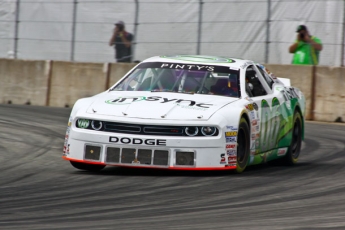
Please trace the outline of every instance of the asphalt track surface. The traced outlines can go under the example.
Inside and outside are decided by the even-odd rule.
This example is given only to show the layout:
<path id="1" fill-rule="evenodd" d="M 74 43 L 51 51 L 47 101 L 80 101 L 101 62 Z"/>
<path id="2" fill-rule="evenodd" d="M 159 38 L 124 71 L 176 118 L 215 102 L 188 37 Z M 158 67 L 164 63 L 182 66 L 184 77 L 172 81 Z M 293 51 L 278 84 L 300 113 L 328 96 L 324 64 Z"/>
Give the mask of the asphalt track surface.
<path id="1" fill-rule="evenodd" d="M 341 229 L 345 229 L 345 126 L 341 125 L 306 122 L 306 136 L 299 164 L 293 167 L 262 165 L 248 168 L 243 174 L 238 175 L 227 172 L 175 172 L 156 170 L 132 170 L 113 167 L 108 167 L 98 174 L 76 170 L 68 162 L 61 159 L 65 131 L 69 115 L 71 109 L 8 105 L 0 105 L 0 160 L 1 164 L 0 185 L 0 229 L 188 229 Z"/>

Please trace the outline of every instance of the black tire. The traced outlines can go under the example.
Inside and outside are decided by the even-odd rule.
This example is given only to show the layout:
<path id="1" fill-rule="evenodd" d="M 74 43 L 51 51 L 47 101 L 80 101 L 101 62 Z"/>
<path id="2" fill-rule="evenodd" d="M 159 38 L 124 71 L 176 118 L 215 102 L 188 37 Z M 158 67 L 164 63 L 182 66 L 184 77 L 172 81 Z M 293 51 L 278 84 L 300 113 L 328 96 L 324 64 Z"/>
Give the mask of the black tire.
<path id="1" fill-rule="evenodd" d="M 250 137 L 249 126 L 245 118 L 241 117 L 237 137 L 237 162 L 236 173 L 242 173 L 245 169 L 247 165 L 250 153 Z"/>
<path id="2" fill-rule="evenodd" d="M 70 160 L 71 165 L 76 168 L 82 170 L 90 171 L 95 172 L 97 172 L 103 169 L 104 167 L 105 169 L 105 165 L 89 164 L 79 162 L 71 161 Z"/>
<path id="3" fill-rule="evenodd" d="M 293 122 L 292 134 L 292 138 L 291 143 L 286 154 L 282 159 L 282 163 L 285 165 L 294 165 L 297 163 L 301 148 L 302 142 L 302 132 L 303 128 L 302 119 L 300 114 L 297 110 L 294 115 Z"/>

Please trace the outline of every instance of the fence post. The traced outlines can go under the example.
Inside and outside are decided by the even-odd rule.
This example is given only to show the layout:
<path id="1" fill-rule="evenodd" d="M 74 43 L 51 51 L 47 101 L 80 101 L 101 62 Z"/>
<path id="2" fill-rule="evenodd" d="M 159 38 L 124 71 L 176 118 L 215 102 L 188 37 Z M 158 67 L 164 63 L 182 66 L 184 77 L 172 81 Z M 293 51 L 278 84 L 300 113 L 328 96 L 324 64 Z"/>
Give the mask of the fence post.
<path id="1" fill-rule="evenodd" d="M 198 35 L 197 42 L 197 50 L 196 52 L 198 56 L 200 53 L 201 37 L 202 28 L 201 30 L 202 22 L 202 9 L 203 1 L 201 0 L 199 0 L 199 11 L 198 26 L 198 33 L 197 37 Z"/>
<path id="2" fill-rule="evenodd" d="M 270 35 L 270 25 L 271 9 L 271 0 L 267 0 L 267 12 L 266 29 L 266 39 L 265 56 L 265 63 L 268 63 L 269 57 L 269 51 Z"/>
<path id="3" fill-rule="evenodd" d="M 77 0 L 73 0 L 73 13 L 72 17 L 73 15 L 72 24 L 72 33 L 71 42 L 71 46 L 70 61 L 74 61 L 75 45 L 75 39 L 76 23 L 77 6 L 78 3 Z"/>
<path id="4" fill-rule="evenodd" d="M 138 22 L 139 18 L 138 20 L 139 14 L 139 1 L 137 0 L 135 0 L 135 11 L 134 28 L 134 36 L 132 44 L 132 61 L 136 61 L 134 59 L 135 50 L 137 46 L 137 29 L 139 24 Z"/>
<path id="5" fill-rule="evenodd" d="M 14 43 L 13 58 L 16 59 L 17 59 L 18 45 L 18 41 L 19 37 L 18 39 L 19 25 L 19 20 L 20 4 L 20 0 L 17 0 L 16 2 L 15 19 L 15 20 Z"/>
<path id="6" fill-rule="evenodd" d="M 345 0 L 343 2 L 343 20 L 342 25 L 343 23 L 342 32 L 342 37 L 341 52 L 341 59 L 340 57 L 341 63 L 341 67 L 344 67 L 344 54 L 345 50 L 344 52 L 345 38 L 345 33 L 344 35 L 345 31 Z"/>

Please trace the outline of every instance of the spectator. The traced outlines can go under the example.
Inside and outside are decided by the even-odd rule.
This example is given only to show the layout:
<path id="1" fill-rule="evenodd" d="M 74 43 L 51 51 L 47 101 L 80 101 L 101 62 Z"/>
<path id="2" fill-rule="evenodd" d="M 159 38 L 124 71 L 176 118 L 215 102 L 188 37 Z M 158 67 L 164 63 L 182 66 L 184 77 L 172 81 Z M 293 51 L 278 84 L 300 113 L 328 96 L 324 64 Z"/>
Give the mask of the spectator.
<path id="1" fill-rule="evenodd" d="M 125 26 L 123 21 L 117 21 L 119 22 L 115 23 L 115 28 L 112 36 L 109 42 L 109 46 L 115 45 L 115 58 L 117 62 L 131 62 L 132 56 L 131 47 L 131 43 L 133 39 L 133 35 L 125 30 Z"/>
<path id="2" fill-rule="evenodd" d="M 305 25 L 301 25 L 297 27 L 297 39 L 294 44 L 293 44 L 289 47 L 289 51 L 290 53 L 294 53 L 293 57 L 292 64 L 309 65 L 317 65 L 319 62 L 319 54 L 323 47 L 320 39 L 314 36 L 310 35 L 308 30 L 306 26 Z"/>

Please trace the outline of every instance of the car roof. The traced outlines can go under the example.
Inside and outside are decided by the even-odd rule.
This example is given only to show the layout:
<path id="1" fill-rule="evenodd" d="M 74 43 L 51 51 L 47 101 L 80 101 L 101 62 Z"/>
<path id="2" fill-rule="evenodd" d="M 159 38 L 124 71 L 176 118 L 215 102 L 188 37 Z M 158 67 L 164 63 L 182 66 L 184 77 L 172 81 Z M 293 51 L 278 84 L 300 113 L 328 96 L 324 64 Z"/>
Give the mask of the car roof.
<path id="1" fill-rule="evenodd" d="M 143 62 L 160 62 L 175 63 L 196 64 L 207 65 L 225 66 L 237 68 L 244 68 L 249 65 L 256 64 L 253 61 L 236 58 L 224 57 L 217 56 L 197 55 L 172 55 L 168 56 L 155 56 L 144 60 Z"/>

